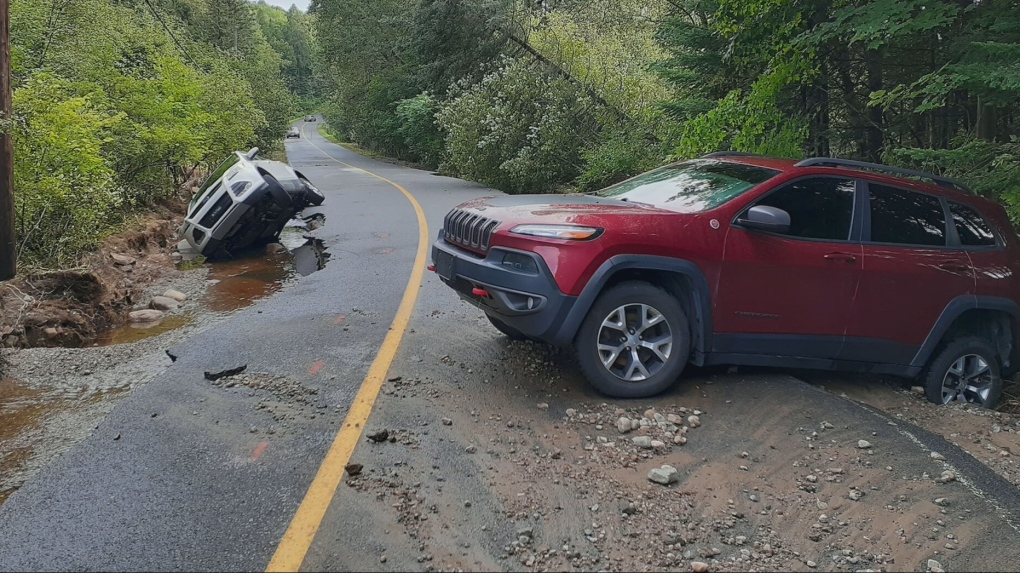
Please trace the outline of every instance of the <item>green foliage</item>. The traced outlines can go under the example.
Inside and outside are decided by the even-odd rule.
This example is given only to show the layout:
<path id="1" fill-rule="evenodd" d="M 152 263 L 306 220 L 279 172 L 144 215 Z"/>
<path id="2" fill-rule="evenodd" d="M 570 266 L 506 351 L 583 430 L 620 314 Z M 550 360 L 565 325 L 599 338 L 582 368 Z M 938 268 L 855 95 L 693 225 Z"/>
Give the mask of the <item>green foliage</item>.
<path id="1" fill-rule="evenodd" d="M 396 113 L 400 123 L 398 130 L 404 141 L 404 144 L 413 155 L 416 160 L 431 168 L 435 168 L 440 165 L 444 150 L 444 142 L 435 117 L 438 110 L 438 105 L 434 97 L 426 92 L 411 98 L 402 100 L 397 103 Z"/>
<path id="2" fill-rule="evenodd" d="M 593 191 L 608 186 L 658 166 L 666 155 L 661 148 L 661 144 L 652 143 L 644 136 L 633 131 L 618 129 L 603 134 L 603 139 L 589 149 L 582 150 L 581 155 L 585 166 L 584 170 L 574 183 L 579 191 Z"/>
<path id="3" fill-rule="evenodd" d="M 281 75 L 282 58 L 266 41 L 254 16 L 254 7 L 243 0 L 157 0 L 154 4 L 188 54 L 176 44 L 142 0 L 14 0 L 11 9 L 16 160 L 15 176 L 20 262 L 33 267 L 58 267 L 72 264 L 115 227 L 131 209 L 168 198 L 200 165 L 219 162 L 229 152 L 256 144 L 267 148 L 277 144 L 294 112 L 293 100 Z M 235 27 L 239 31 L 236 50 L 233 41 Z"/>
<path id="4" fill-rule="evenodd" d="M 443 104 L 437 118 L 446 135 L 447 170 L 512 193 L 550 192 L 574 179 L 582 172 L 582 145 L 598 127 L 595 104 L 573 84 L 563 79 L 537 74 L 522 60 L 506 60 L 462 94 Z"/>
<path id="5" fill-rule="evenodd" d="M 15 93 L 13 102 L 21 125 L 13 134 L 16 150 L 14 183 L 18 224 L 17 231 L 22 262 L 32 265 L 48 264 L 67 265 L 92 245 L 100 232 L 110 223 L 124 198 L 117 185 L 114 168 L 104 156 L 104 148 L 114 143 L 114 130 L 124 119 L 124 114 L 108 112 L 100 94 L 83 94 L 68 82 L 46 72 L 34 77 Z"/>

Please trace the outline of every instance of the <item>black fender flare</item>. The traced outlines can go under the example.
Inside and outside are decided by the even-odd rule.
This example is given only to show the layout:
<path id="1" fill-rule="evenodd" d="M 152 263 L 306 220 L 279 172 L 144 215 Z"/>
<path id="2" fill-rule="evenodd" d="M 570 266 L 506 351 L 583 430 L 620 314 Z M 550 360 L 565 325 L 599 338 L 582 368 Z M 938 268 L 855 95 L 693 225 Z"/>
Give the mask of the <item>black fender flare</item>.
<path id="1" fill-rule="evenodd" d="M 620 272 L 630 270 L 664 271 L 682 275 L 690 281 L 694 292 L 690 293 L 695 316 L 689 318 L 692 323 L 692 354 L 697 364 L 711 348 L 712 331 L 713 327 L 711 292 L 708 281 L 701 269 L 695 264 L 687 260 L 651 255 L 617 255 L 605 261 L 595 272 L 565 318 L 556 336 L 556 343 L 562 345 L 571 344 L 582 322 L 598 296 L 613 277 Z"/>
<path id="2" fill-rule="evenodd" d="M 1015 324 L 1020 323 L 1020 307 L 1012 300 L 1000 297 L 969 295 L 961 295 L 950 301 L 945 308 L 909 365 L 914 368 L 924 368 L 947 332 L 954 322 L 965 312 L 971 310 L 990 310 L 1003 312 L 1011 316 Z M 1016 358 L 1018 338 L 1019 333 L 1013 332 L 1013 348 L 1014 358 Z M 1018 366 L 1012 363 L 1010 369 L 1014 369 Z"/>

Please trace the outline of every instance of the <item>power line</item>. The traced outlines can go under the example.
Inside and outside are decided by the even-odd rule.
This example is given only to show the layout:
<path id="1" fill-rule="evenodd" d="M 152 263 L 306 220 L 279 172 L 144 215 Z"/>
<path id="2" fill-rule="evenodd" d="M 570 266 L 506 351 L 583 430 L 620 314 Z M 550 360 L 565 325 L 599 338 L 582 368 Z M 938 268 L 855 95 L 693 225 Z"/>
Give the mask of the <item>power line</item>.
<path id="1" fill-rule="evenodd" d="M 206 73 L 205 71 L 190 54 L 176 37 L 156 10 L 150 0 L 145 0 L 146 3 L 155 17 L 160 23 L 171 38 L 178 47 L 201 73 Z"/>

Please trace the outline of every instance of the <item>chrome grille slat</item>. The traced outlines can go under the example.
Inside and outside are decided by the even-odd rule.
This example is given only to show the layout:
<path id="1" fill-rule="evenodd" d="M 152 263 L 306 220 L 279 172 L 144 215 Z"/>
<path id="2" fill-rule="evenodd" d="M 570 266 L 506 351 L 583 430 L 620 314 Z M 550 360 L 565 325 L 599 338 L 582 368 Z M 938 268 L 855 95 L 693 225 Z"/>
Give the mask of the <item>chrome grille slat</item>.
<path id="1" fill-rule="evenodd" d="M 461 209 L 455 209 L 446 215 L 444 222 L 443 235 L 446 241 L 466 247 L 483 251 L 488 251 L 492 233 L 500 225 L 498 221 Z"/>

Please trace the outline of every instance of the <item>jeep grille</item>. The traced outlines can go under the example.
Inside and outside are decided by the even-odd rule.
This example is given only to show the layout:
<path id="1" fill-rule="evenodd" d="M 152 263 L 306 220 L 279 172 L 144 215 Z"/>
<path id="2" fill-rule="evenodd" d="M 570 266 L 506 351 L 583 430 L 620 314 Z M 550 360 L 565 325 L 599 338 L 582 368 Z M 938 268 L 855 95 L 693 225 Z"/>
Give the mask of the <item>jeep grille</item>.
<path id="1" fill-rule="evenodd" d="M 444 238 L 448 242 L 466 247 L 480 250 L 484 252 L 488 249 L 492 233 L 498 226 L 500 222 L 460 209 L 455 209 L 446 216 L 444 223 Z"/>

